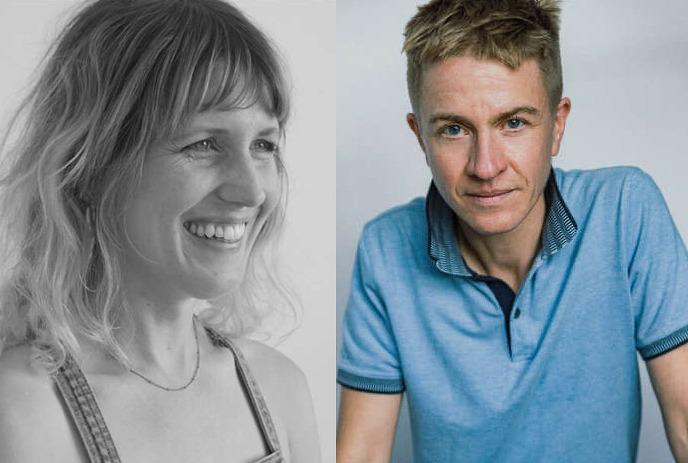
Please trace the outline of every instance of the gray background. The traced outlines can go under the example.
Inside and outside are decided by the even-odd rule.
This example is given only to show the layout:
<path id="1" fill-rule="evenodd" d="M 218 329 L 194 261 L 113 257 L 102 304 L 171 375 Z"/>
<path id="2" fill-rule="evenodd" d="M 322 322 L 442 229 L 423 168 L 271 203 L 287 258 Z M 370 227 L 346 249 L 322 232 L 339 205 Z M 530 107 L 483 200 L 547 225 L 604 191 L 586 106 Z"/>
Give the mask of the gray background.
<path id="1" fill-rule="evenodd" d="M 661 188 L 684 240 L 688 239 L 687 187 L 688 153 L 686 147 L 688 60 L 688 3 L 683 0 L 648 2 L 637 0 L 577 0 L 563 3 L 561 40 L 564 72 L 564 93 L 573 103 L 562 148 L 554 165 L 564 168 L 591 168 L 614 165 L 636 165 L 650 173 Z M 421 2 L 410 0 L 379 0 L 373 1 L 337 0 L 337 314 L 340 321 L 347 297 L 357 238 L 364 223 L 381 211 L 425 193 L 430 176 L 421 153 L 403 118 L 410 109 L 405 86 L 405 61 L 401 52 L 403 27 Z M 645 370 L 641 364 L 643 396 L 643 418 L 638 457 L 640 463 L 673 462 L 664 435 L 660 413 Z M 393 462 L 410 462 L 411 449 L 407 412 L 404 406 L 397 435 Z"/>

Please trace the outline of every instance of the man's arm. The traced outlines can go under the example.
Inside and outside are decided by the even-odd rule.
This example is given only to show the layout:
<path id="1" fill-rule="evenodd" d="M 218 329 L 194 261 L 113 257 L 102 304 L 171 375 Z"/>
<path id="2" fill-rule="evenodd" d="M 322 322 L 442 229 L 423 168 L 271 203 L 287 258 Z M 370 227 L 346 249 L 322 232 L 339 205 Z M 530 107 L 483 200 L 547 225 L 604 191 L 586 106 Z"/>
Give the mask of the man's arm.
<path id="1" fill-rule="evenodd" d="M 661 408 L 666 433 L 674 457 L 678 463 L 688 463 L 688 343 L 651 360 L 647 362 L 648 371 Z"/>
<path id="2" fill-rule="evenodd" d="M 342 387 L 341 392 L 339 423 L 337 438 L 337 463 L 385 463 L 390 461 L 392 446 L 401 403 L 402 394 L 383 394 L 362 392 Z"/>

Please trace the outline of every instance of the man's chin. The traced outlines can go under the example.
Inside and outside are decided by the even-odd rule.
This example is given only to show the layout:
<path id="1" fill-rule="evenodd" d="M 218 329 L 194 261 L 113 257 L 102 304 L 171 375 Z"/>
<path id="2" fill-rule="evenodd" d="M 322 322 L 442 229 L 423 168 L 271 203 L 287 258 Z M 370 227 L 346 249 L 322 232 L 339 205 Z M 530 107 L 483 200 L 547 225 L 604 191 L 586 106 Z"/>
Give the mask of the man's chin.
<path id="1" fill-rule="evenodd" d="M 520 221 L 511 214 L 509 213 L 505 213 L 501 214 L 494 214 L 488 217 L 473 217 L 466 221 L 462 220 L 462 229 L 466 232 L 478 235 L 484 237 L 499 236 L 510 232 L 517 228 Z"/>

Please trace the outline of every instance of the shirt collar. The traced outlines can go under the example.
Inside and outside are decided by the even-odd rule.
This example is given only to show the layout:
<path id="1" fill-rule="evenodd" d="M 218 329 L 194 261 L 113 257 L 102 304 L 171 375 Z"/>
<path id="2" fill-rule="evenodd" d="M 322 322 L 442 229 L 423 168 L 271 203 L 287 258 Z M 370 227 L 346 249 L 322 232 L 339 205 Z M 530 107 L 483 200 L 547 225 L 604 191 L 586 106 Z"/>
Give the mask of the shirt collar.
<path id="1" fill-rule="evenodd" d="M 454 233 L 454 212 L 441 196 L 432 181 L 426 199 L 426 218 L 428 229 L 428 252 L 440 271 L 454 275 L 470 277 L 472 273 L 463 260 Z M 557 252 L 573 239 L 577 231 L 577 225 L 568 208 L 562 198 L 557 185 L 554 171 L 552 169 L 544 193 L 547 206 L 547 211 L 542 233 L 542 246 L 541 253 L 545 256 L 551 256 Z"/>

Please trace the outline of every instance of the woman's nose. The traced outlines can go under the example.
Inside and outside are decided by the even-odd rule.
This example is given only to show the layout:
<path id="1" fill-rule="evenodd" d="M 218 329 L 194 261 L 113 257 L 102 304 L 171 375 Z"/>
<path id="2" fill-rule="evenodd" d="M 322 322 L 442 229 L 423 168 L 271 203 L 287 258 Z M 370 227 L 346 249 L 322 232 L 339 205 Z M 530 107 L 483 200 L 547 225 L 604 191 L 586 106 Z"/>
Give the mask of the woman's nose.
<path id="1" fill-rule="evenodd" d="M 217 195 L 224 201 L 230 203 L 235 203 L 247 207 L 256 207 L 261 205 L 265 201 L 266 197 L 264 181 L 259 171 L 255 160 L 248 154 L 230 155 L 225 163 L 223 163 L 221 175 L 222 181 L 217 191 Z"/>

